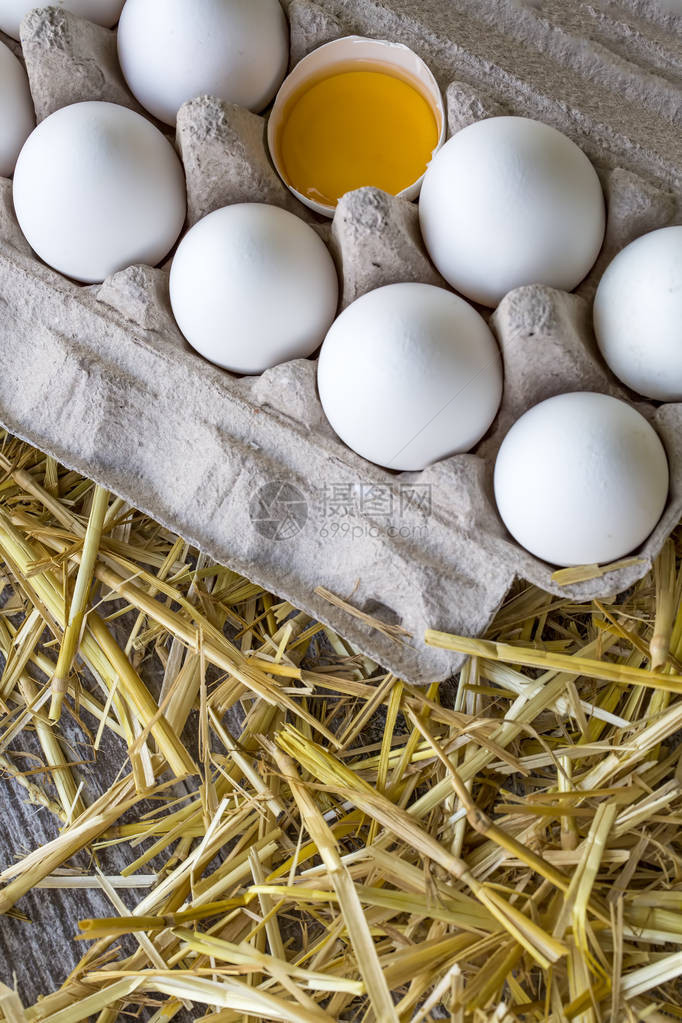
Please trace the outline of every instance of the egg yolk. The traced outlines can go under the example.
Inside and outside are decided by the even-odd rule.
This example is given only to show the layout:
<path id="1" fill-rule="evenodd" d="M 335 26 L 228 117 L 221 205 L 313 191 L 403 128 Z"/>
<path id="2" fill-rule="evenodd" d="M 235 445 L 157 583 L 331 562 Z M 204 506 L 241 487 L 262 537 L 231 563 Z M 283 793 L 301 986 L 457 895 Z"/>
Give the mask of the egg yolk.
<path id="1" fill-rule="evenodd" d="M 292 100 L 279 137 L 280 158 L 289 184 L 309 199 L 332 206 L 348 191 L 365 186 L 373 186 L 395 195 L 413 184 L 424 174 L 438 142 L 439 128 L 434 110 L 419 90 L 405 80 L 382 71 L 350 70 L 333 74 L 306 87 Z"/>

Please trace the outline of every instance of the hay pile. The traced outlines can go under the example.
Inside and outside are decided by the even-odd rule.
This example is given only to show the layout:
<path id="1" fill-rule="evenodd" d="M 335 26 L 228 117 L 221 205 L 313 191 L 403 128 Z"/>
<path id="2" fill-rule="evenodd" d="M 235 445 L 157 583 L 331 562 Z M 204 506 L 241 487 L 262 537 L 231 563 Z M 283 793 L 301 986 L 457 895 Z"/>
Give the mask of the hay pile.
<path id="1" fill-rule="evenodd" d="M 681 1020 L 682 924 L 682 753 L 675 741 L 682 724 L 682 568 L 671 539 L 651 576 L 617 601 L 578 605 L 527 587 L 516 589 L 481 642 L 432 632 L 428 641 L 471 654 L 457 684 L 415 690 L 355 652 L 342 638 L 224 567 L 215 565 L 149 519 L 26 445 L 5 436 L 0 455 L 0 646 L 6 662 L 0 681 L 0 764 L 4 787 L 22 785 L 25 797 L 55 817 L 53 841 L 0 867 L 0 913 L 22 915 L 22 897 L 39 885 L 71 890 L 98 884 L 112 905 L 110 917 L 82 920 L 83 959 L 62 987 L 28 1008 L 11 988 L 0 988 L 0 1017 L 8 1023 L 75 1023 L 90 1016 L 104 1023 L 132 1013 L 162 1023 L 186 1013 L 218 1023 L 451 1020 L 455 1023 Z M 60 738 L 65 719 L 79 721 L 94 758 L 110 732 L 120 747 L 120 772 L 105 792 L 94 799 Z M 127 855 L 121 877 L 106 877 L 99 868 L 101 854 L 113 843 Z M 74 866 L 74 855 L 90 852 L 89 872 Z M 142 874 L 145 888 L 118 892 Z M 25 922 L 27 945 L 41 940 Z M 40 763 L 21 754 L 39 749 Z"/>

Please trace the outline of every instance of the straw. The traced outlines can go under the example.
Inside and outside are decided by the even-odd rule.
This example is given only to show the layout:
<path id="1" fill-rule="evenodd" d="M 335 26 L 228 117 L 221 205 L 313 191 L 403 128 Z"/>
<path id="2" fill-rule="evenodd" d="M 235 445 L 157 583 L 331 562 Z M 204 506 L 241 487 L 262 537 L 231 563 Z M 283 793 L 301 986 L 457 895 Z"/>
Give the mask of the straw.
<path id="1" fill-rule="evenodd" d="M 184 1013 L 211 1023 L 373 1021 L 483 1023 L 654 1023 L 682 1017 L 682 943 L 679 834 L 682 821 L 682 578 L 678 533 L 665 545 L 650 574 L 621 597 L 580 604 L 519 583 L 508 596 L 485 637 L 462 637 L 444 621 L 425 640 L 467 658 L 456 680 L 419 689 L 386 672 L 335 632 L 230 569 L 215 564 L 189 543 L 20 441 L 4 436 L 0 458 L 0 652 L 0 778 L 6 795 L 29 800 L 55 819 L 52 839 L 33 849 L 27 837 L 0 871 L 0 912 L 21 916 L 28 892 L 40 891 L 30 939 L 56 957 L 67 954 L 41 928 L 40 905 L 58 893 L 68 907 L 81 960 L 64 983 L 31 1004 L 35 992 L 0 987 L 0 1023 L 109 1023 L 133 1017 L 166 1023 Z M 319 589 L 315 599 L 334 603 L 399 643 L 422 641 L 353 607 L 353 600 Z M 87 775 L 65 740 L 67 723 L 89 746 Z M 78 912 L 83 890 L 100 896 L 98 916 Z M 108 849 L 115 845 L 125 865 L 106 872 Z"/>

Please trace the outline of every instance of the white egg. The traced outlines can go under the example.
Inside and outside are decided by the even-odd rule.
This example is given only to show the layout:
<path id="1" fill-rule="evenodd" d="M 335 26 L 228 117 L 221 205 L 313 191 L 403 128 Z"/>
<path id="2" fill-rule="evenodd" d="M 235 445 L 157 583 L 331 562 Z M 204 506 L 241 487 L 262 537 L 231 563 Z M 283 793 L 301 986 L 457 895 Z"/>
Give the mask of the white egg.
<path id="1" fill-rule="evenodd" d="M 183 169 L 175 150 L 161 132 L 142 116 L 122 106 L 100 102 L 85 102 L 62 108 L 44 120 L 30 136 L 19 155 L 14 178 L 14 205 L 22 231 L 37 254 L 52 267 L 75 280 L 90 283 L 99 282 L 109 275 L 137 262 L 155 266 L 167 255 L 181 231 L 187 211 Z"/>
<path id="2" fill-rule="evenodd" d="M 336 313 L 338 301 L 338 278 L 330 252 L 314 230 L 293 214 L 273 206 L 257 203 L 237 204 L 217 210 L 198 222 L 184 237 L 173 260 L 170 279 L 171 304 L 178 325 L 191 346 L 214 364 L 240 374 L 256 374 L 283 362 L 309 356 L 320 345 Z"/>
<path id="3" fill-rule="evenodd" d="M 562 566 L 609 563 L 628 554 L 645 541 L 656 525 L 666 504 L 669 485 L 669 468 L 664 448 L 655 430 L 640 413 L 623 401 L 599 393 L 579 392 L 552 397 L 531 409 L 516 422 L 503 441 L 495 464 L 494 486 L 498 510 L 509 532 L 524 548 L 545 561 Z"/>
<path id="4" fill-rule="evenodd" d="M 183 103 L 202 94 L 209 94 L 257 112 L 263 109 L 274 96 L 287 70 L 289 54 L 287 21 L 279 0 L 126 0 L 118 30 L 118 49 L 121 68 L 131 90 L 141 104 L 157 118 L 174 125 L 178 109 Z"/>
<path id="5" fill-rule="evenodd" d="M 35 114 L 26 72 L 18 59 L 6 45 L 0 42 L 0 176 L 9 178 L 13 174 L 17 158 L 22 146 L 35 126 Z"/>
<path id="6" fill-rule="evenodd" d="M 422 231 L 429 254 L 445 279 L 460 293 L 486 306 L 496 306 L 508 291 L 520 286 L 536 283 L 572 291 L 588 273 L 600 252 L 605 230 L 604 198 L 598 177 L 588 158 L 571 140 L 550 126 L 523 117 L 497 117 L 474 123 L 453 136 L 434 158 L 427 172 L 421 193 L 420 216 Z"/>
<path id="7" fill-rule="evenodd" d="M 594 326 L 598 344 L 606 362 L 617 377 L 634 391 L 651 398 L 667 402 L 682 402 L 682 225 L 654 231 L 637 239 L 620 252 L 608 267 L 598 287 L 594 305 Z"/>
<path id="8" fill-rule="evenodd" d="M 115 25 L 120 15 L 124 0 L 58 0 L 52 3 L 45 3 L 34 0 L 0 0 L 0 30 L 19 40 L 21 22 L 25 15 L 35 8 L 42 8 L 48 6 L 55 6 L 69 11 L 106 27 L 111 27 Z"/>
<path id="9" fill-rule="evenodd" d="M 498 410 L 502 392 L 501 358 L 495 339 L 482 317 L 467 303 L 447 290 L 423 284 L 404 283 L 382 287 L 359 298 L 340 315 L 327 335 L 320 355 L 318 374 L 319 393 L 326 416 L 338 436 L 357 453 L 372 462 L 396 470 L 420 470 L 439 459 L 470 450 L 488 430 Z"/>

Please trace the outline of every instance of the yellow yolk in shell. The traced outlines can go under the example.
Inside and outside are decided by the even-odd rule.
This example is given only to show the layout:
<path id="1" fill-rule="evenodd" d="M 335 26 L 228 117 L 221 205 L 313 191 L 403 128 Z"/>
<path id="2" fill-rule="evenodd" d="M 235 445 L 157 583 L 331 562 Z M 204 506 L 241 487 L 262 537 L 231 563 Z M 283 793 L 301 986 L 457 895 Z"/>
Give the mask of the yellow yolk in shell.
<path id="1" fill-rule="evenodd" d="M 435 111 L 421 92 L 408 81 L 380 70 L 342 70 L 304 86 L 290 103 L 278 139 L 279 155 L 289 184 L 308 199 L 332 206 L 347 192 L 364 186 L 373 186 L 395 195 L 412 185 L 424 174 L 438 143 L 439 127 Z"/>

